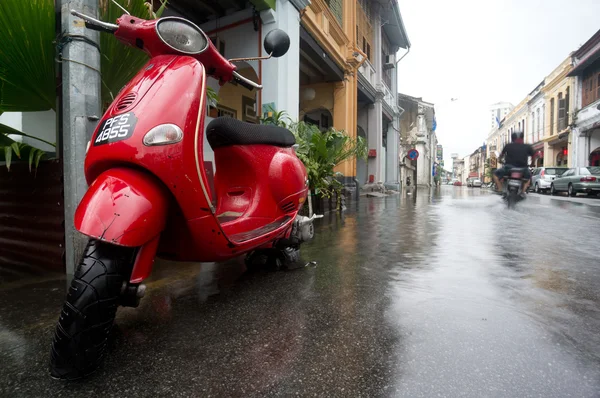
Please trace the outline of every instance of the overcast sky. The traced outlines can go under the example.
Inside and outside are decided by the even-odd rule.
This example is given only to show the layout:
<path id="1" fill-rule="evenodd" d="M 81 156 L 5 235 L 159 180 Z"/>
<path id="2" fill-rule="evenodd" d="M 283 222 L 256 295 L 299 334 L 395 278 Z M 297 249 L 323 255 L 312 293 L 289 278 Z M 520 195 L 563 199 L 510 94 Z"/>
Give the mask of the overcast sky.
<path id="1" fill-rule="evenodd" d="M 398 0 L 404 23 L 412 46 L 410 52 L 398 65 L 399 91 L 435 104 L 438 140 L 444 147 L 445 169 L 450 170 L 451 165 L 450 154 L 456 152 L 462 157 L 471 153 L 484 142 L 490 130 L 489 105 L 505 100 L 516 105 L 544 79 L 556 66 L 600 29 L 600 0 Z M 450 98 L 459 98 L 451 103 Z"/>

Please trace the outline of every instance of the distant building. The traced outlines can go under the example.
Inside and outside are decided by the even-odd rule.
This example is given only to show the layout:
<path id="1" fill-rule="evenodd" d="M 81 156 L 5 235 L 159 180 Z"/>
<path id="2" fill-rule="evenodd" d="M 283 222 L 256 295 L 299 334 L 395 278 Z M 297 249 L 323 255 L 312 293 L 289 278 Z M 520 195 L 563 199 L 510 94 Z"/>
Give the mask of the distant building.
<path id="1" fill-rule="evenodd" d="M 434 129 L 435 110 L 433 104 L 426 102 L 420 98 L 398 93 L 398 106 L 405 110 L 400 119 L 400 146 L 399 153 L 401 181 L 406 182 L 406 178 L 410 177 L 411 181 L 417 186 L 428 187 L 433 184 L 433 173 L 436 161 L 437 149 L 437 139 Z M 420 156 L 415 160 L 408 159 L 408 154 L 411 149 L 416 149 Z"/>
<path id="2" fill-rule="evenodd" d="M 498 121 L 500 121 L 506 117 L 514 107 L 511 103 L 507 102 L 499 102 L 490 106 L 490 128 L 498 127 Z"/>

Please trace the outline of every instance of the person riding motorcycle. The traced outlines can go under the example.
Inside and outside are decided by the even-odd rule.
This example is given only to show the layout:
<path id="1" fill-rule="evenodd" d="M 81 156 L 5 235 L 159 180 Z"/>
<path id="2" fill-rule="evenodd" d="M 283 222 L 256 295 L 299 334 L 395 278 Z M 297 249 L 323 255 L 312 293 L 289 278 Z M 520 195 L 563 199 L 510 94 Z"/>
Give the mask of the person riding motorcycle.
<path id="1" fill-rule="evenodd" d="M 502 179 L 508 174 L 512 168 L 523 168 L 523 178 L 527 179 L 522 190 L 522 196 L 526 192 L 531 182 L 531 175 L 528 166 L 528 157 L 532 157 L 534 153 L 532 146 L 523 142 L 524 132 L 513 132 L 511 135 L 511 140 L 512 142 L 506 145 L 499 156 L 499 160 L 505 158 L 504 163 L 504 167 L 498 168 L 494 173 L 493 178 L 497 188 L 497 193 L 503 193 Z"/>

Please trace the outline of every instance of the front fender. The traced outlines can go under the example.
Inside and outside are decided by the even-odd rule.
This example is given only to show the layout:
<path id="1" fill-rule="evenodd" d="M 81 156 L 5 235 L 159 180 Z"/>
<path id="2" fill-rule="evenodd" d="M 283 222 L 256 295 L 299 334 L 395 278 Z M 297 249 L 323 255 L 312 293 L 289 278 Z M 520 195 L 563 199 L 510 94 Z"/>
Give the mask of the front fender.
<path id="1" fill-rule="evenodd" d="M 169 194 L 158 179 L 144 172 L 128 168 L 114 168 L 104 172 L 91 184 L 80 203 L 75 213 L 75 228 L 80 232 L 90 237 L 123 246 L 134 247 L 141 246 L 159 235 L 165 227 L 168 208 L 168 202 Z"/>

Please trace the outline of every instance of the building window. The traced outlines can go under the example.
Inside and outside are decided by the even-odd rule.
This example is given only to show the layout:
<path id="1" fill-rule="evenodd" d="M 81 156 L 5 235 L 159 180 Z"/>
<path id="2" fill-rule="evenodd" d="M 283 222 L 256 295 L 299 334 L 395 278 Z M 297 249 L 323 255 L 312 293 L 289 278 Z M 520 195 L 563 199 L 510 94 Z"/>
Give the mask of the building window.
<path id="1" fill-rule="evenodd" d="M 371 49 L 373 41 L 373 31 L 374 21 L 372 21 L 371 17 L 369 2 L 365 0 L 360 0 L 356 5 L 357 40 L 359 44 L 362 40 L 362 51 L 366 54 L 368 59 L 372 62 L 371 53 Z"/>
<path id="2" fill-rule="evenodd" d="M 332 12 L 336 18 L 340 26 L 342 26 L 343 20 L 343 0 L 325 0 L 325 1 Z"/>
<path id="3" fill-rule="evenodd" d="M 550 135 L 553 135 L 554 133 L 554 125 L 555 105 L 555 100 L 553 97 L 550 102 Z"/>
<path id="4" fill-rule="evenodd" d="M 558 123 L 557 132 L 560 132 L 566 128 L 566 113 L 565 100 L 562 93 L 558 93 Z"/>
<path id="5" fill-rule="evenodd" d="M 536 142 L 540 140 L 541 137 L 540 136 L 541 127 L 540 118 L 540 110 L 538 107 L 537 112 L 537 138 Z"/>
<path id="6" fill-rule="evenodd" d="M 387 38 L 382 32 L 381 36 L 382 40 L 382 56 L 381 65 L 382 71 L 381 71 L 383 78 L 384 83 L 391 89 L 392 87 L 392 74 L 395 69 L 386 67 L 386 56 L 391 55 L 391 46 Z"/>
<path id="7" fill-rule="evenodd" d="M 570 87 L 567 87 L 565 93 L 565 107 L 564 105 L 565 111 L 565 128 L 568 127 L 569 123 L 569 117 L 570 103 L 569 105 L 570 97 Z"/>

